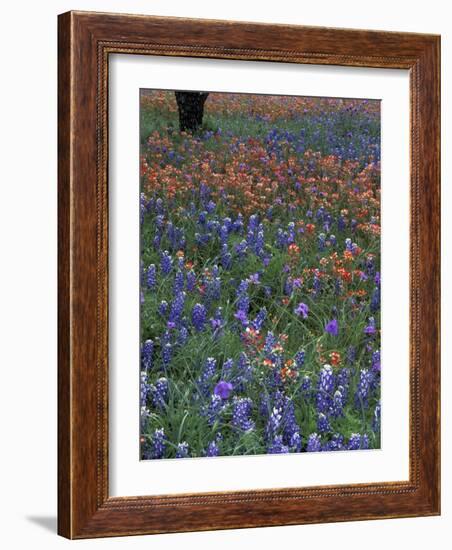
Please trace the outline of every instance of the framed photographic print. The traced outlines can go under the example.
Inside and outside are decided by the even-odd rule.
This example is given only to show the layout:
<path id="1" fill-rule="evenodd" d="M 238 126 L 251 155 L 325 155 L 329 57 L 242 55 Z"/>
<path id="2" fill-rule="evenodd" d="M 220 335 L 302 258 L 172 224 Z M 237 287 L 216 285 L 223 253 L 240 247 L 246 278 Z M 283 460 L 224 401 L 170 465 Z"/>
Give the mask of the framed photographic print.
<path id="1" fill-rule="evenodd" d="M 430 35 L 80 12 L 59 15 L 59 512 L 59 534 L 77 538 L 432 515 L 440 512 L 439 343 L 439 37 Z"/>

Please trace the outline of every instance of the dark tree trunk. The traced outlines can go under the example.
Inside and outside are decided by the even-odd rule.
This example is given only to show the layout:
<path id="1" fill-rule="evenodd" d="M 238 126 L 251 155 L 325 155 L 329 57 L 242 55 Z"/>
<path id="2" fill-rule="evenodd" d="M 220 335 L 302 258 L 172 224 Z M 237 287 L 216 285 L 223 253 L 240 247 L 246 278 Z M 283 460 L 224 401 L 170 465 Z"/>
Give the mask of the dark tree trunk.
<path id="1" fill-rule="evenodd" d="M 198 92 L 176 91 L 175 93 L 179 114 L 179 123 L 181 131 L 196 132 L 202 124 L 204 105 L 208 95 L 208 92 Z"/>

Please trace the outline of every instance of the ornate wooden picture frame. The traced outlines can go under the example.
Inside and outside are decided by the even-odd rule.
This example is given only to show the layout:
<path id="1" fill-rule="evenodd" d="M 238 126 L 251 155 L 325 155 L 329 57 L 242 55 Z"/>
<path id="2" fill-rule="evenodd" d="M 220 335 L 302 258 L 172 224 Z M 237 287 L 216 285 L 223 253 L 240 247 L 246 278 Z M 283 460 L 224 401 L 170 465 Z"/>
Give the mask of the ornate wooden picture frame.
<path id="1" fill-rule="evenodd" d="M 436 515 L 440 513 L 440 127 L 440 38 L 434 35 L 231 22 L 83 12 L 69 12 L 59 16 L 58 193 L 59 224 L 58 263 L 59 314 L 58 319 L 58 410 L 58 533 L 69 538 L 81 538 L 387 518 Z M 109 55 L 122 53 L 152 56 L 174 56 L 361 67 L 407 69 L 410 76 L 410 376 L 409 481 L 207 493 L 109 497 L 108 472 L 108 382 L 109 372 L 108 349 L 108 81 Z"/>

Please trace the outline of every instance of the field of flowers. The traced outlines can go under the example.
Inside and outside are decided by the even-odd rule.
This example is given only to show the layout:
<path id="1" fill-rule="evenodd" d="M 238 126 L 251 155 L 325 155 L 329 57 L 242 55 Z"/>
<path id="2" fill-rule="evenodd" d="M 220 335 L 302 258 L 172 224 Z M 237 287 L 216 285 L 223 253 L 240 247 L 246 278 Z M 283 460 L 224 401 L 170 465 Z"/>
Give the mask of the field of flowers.
<path id="1" fill-rule="evenodd" d="M 141 459 L 149 459 L 366 449 L 380 447 L 380 103 L 375 101 L 210 93 L 206 102 L 202 129 L 194 135 L 179 132 L 177 107 L 173 92 L 142 91 L 141 100 Z"/>

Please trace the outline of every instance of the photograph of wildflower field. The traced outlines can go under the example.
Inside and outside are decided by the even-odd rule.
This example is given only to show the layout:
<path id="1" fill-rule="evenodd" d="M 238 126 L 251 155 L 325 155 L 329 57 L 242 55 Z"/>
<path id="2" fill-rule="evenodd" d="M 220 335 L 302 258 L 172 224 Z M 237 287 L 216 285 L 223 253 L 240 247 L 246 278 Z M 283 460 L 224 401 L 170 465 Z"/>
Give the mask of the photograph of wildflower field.
<path id="1" fill-rule="evenodd" d="M 158 459 L 373 449 L 380 448 L 380 101 L 372 100 L 202 92 L 140 90 L 141 363 L 140 368 L 140 459 Z"/>

